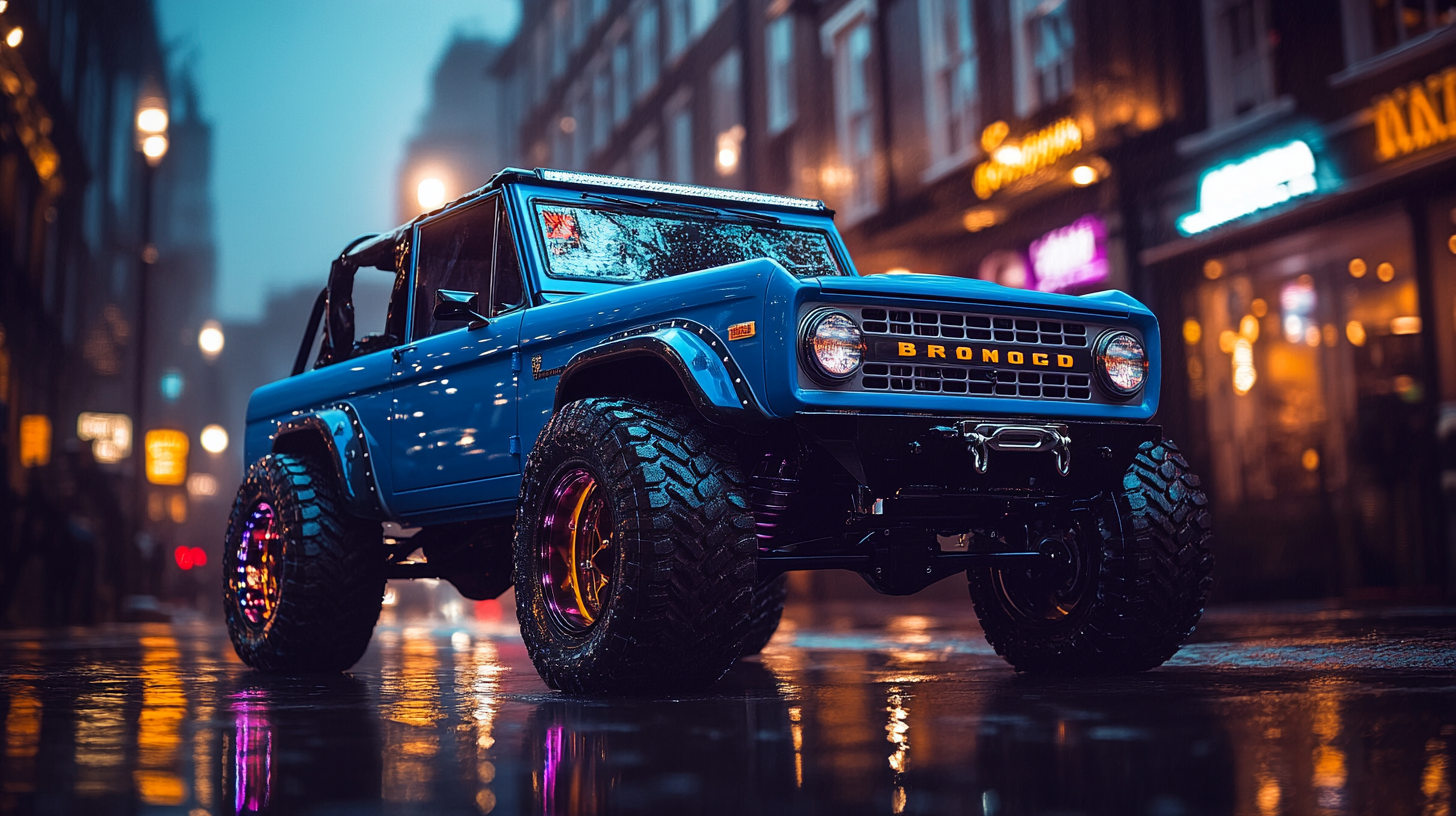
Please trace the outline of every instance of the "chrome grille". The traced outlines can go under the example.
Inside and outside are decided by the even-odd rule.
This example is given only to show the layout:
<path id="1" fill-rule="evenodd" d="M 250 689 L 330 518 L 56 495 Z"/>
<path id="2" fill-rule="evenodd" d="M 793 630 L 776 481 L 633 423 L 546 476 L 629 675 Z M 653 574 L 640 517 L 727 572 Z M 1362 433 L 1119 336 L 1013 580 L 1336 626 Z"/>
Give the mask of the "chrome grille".
<path id="1" fill-rule="evenodd" d="M 865 308 L 860 310 L 865 334 L 892 335 L 997 342 L 1056 347 L 1086 347 L 1089 343 L 1087 326 L 1079 323 L 944 312 L 935 312 Z"/>
<path id="2" fill-rule="evenodd" d="M 1087 401 L 1091 400 L 1091 376 L 1086 374 L 1044 372 L 1021 370 L 981 369 L 878 363 L 866 363 L 862 370 L 861 386 L 869 391 L 912 392 Z"/>

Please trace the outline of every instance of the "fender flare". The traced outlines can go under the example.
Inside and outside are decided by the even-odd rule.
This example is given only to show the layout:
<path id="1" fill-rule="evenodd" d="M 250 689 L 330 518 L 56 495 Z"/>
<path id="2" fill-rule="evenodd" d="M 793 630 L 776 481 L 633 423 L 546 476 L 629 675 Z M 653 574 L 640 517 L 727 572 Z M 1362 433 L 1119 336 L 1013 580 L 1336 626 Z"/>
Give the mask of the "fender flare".
<path id="1" fill-rule="evenodd" d="M 751 434 L 761 434 L 767 431 L 769 417 L 749 388 L 745 378 L 721 339 L 709 328 L 691 320 L 673 319 L 611 335 L 595 346 L 573 356 L 562 369 L 555 393 L 553 413 L 562 409 L 573 378 L 600 365 L 634 357 L 651 357 L 666 363 L 675 374 L 695 408 L 711 422 Z M 536 372 L 538 358 L 533 361 L 533 375 L 538 376 L 547 372 Z"/>
<path id="2" fill-rule="evenodd" d="M 301 414 L 279 423 L 272 439 L 271 452 L 288 453 L 304 450 L 312 443 L 321 445 L 334 468 L 347 512 L 357 517 L 384 521 L 391 518 L 382 499 L 364 429 L 351 405 L 346 403 Z"/>

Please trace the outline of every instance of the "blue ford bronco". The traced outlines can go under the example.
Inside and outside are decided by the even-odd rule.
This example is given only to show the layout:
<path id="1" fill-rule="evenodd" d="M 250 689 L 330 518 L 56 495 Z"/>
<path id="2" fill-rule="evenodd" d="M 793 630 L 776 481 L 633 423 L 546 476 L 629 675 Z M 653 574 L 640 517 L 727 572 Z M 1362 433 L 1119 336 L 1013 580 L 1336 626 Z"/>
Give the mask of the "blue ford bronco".
<path id="1" fill-rule="evenodd" d="M 444 578 L 469 599 L 493 599 L 513 587 L 522 635 L 539 673 L 551 687 L 578 693 L 673 692 L 708 687 L 740 657 L 763 649 L 780 623 L 788 570 L 852 569 L 882 594 L 909 594 L 961 572 L 988 640 L 1019 672 L 1115 673 L 1147 670 L 1169 659 L 1198 622 L 1211 586 L 1210 518 L 1198 479 L 1155 423 L 1161 354 L 1154 315 L 1117 290 L 1078 297 L 1010 289 L 979 280 L 910 274 L 859 276 L 824 204 L 815 200 L 561 171 L 507 169 L 470 194 L 391 232 L 357 239 L 331 264 L 290 377 L 256 390 L 247 408 L 246 473 L 229 522 L 224 560 L 225 615 L 240 658 L 262 671 L 341 671 L 357 662 L 370 641 L 386 579 Z M 358 336 L 352 306 L 353 278 L 366 267 L 395 276 L 383 331 Z"/>

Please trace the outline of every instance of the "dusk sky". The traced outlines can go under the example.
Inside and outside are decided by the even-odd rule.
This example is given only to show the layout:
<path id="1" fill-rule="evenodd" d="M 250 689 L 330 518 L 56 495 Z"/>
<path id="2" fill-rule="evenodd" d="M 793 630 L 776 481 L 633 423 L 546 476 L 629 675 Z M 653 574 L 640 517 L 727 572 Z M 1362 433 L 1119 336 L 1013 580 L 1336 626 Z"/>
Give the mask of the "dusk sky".
<path id="1" fill-rule="evenodd" d="M 405 4 L 375 0 L 260 0 L 244 3 L 217 0 L 157 0 L 163 35 L 175 61 L 194 60 L 203 113 L 214 125 L 213 195 L 219 251 L 218 316 L 232 321 L 258 316 L 268 290 L 323 285 L 330 260 L 356 235 L 394 227 L 394 182 L 404 147 L 428 101 L 430 75 L 445 45 L 455 31 L 506 40 L 518 24 L 518 0 L 431 0 Z"/>

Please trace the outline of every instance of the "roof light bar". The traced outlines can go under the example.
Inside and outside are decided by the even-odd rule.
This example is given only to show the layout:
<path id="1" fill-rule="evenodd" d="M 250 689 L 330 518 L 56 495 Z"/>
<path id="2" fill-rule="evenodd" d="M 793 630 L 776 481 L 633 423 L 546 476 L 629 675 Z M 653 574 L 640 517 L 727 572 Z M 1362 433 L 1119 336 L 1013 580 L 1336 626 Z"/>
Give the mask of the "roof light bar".
<path id="1" fill-rule="evenodd" d="M 669 182 L 646 180 L 589 173 L 539 168 L 535 172 L 541 180 L 615 187 L 658 193 L 712 198 L 749 203 L 821 211 L 827 209 L 822 201 L 763 193 L 716 188 Z"/>

